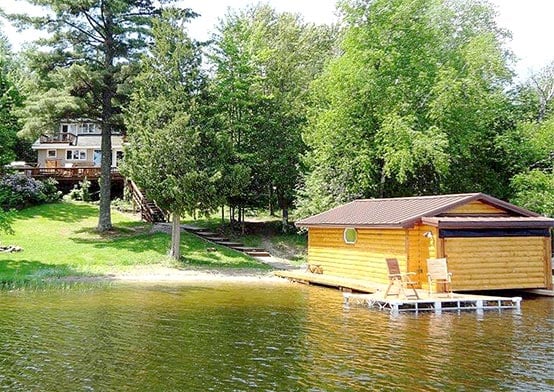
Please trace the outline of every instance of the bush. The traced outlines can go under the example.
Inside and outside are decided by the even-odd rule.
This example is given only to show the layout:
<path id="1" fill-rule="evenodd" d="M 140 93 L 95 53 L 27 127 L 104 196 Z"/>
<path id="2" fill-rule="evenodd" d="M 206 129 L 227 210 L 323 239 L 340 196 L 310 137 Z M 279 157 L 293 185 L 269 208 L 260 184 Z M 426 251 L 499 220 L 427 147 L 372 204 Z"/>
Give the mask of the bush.
<path id="1" fill-rule="evenodd" d="M 85 177 L 82 181 L 78 183 L 80 184 L 75 186 L 67 195 L 69 199 L 74 200 L 88 202 L 92 201 L 92 196 L 90 190 L 91 182 Z"/>
<path id="2" fill-rule="evenodd" d="M 34 205 L 53 202 L 61 199 L 61 193 L 56 188 L 57 183 L 54 179 L 49 179 L 44 182 L 18 174 L 5 174 L 0 181 L 0 207 L 5 210 L 14 209 L 21 209 L 31 205 Z"/>

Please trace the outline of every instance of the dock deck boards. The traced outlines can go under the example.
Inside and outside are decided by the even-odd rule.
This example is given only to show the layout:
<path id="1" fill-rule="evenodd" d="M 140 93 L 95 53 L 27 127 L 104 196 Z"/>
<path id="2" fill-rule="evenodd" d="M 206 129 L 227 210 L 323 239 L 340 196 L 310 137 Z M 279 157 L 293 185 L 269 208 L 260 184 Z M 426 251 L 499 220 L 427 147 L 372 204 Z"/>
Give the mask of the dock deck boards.
<path id="1" fill-rule="evenodd" d="M 345 291 L 344 296 L 345 305 L 360 305 L 377 308 L 381 310 L 389 310 L 394 313 L 404 311 L 433 311 L 438 312 L 454 310 L 472 310 L 481 311 L 489 309 L 519 309 L 522 297 L 505 297 L 469 294 L 453 293 L 451 297 L 446 293 L 433 294 L 429 295 L 427 291 L 418 289 L 419 299 L 405 298 L 398 296 L 383 297 L 386 290 L 387 285 L 369 282 L 365 280 L 355 279 L 298 270 L 290 270 L 288 271 L 274 271 L 275 275 L 297 282 L 338 288 Z M 349 291 L 355 291 L 360 293 L 353 293 Z"/>
<path id="2" fill-rule="evenodd" d="M 338 288 L 342 290 L 352 290 L 365 293 L 374 293 L 386 289 L 386 285 L 370 282 L 366 280 L 348 278 L 325 274 L 320 274 L 299 270 L 289 270 L 287 271 L 275 271 L 274 274 L 280 277 L 289 279 L 293 281 L 308 284 L 314 284 Z"/>
<path id="3" fill-rule="evenodd" d="M 344 293 L 344 302 L 347 307 L 352 304 L 378 308 L 381 310 L 389 310 L 393 313 L 408 311 L 433 311 L 437 313 L 444 311 L 473 310 L 480 311 L 496 309 L 520 309 L 521 297 L 505 297 L 455 293 L 451 296 L 447 296 L 443 294 L 437 295 L 430 295 L 423 296 L 419 299 L 395 298 L 384 298 L 382 292 L 372 294 L 360 294 Z"/>

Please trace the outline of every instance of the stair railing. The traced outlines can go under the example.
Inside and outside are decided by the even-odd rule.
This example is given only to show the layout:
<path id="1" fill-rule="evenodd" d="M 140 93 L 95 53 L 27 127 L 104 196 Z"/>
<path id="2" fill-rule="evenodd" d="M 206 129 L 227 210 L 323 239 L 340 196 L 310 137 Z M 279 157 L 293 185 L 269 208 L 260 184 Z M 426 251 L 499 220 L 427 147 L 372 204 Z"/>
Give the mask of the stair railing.
<path id="1" fill-rule="evenodd" d="M 161 221 L 165 221 L 165 214 L 155 203 L 148 200 L 143 193 L 132 180 L 128 180 L 127 185 L 131 192 L 133 202 L 140 208 L 141 218 L 142 219 L 148 222 L 153 223 L 160 221 L 157 216 L 161 216 Z"/>

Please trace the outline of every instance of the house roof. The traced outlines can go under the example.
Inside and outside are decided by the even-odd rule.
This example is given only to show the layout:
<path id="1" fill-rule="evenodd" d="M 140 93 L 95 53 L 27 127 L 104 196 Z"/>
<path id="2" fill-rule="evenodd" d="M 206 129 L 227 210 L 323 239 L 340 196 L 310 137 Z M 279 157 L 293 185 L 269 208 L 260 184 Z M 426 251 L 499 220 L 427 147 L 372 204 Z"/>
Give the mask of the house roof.
<path id="1" fill-rule="evenodd" d="M 411 227 L 425 217 L 434 217 L 454 208 L 472 201 L 480 201 L 504 210 L 510 215 L 522 217 L 539 217 L 540 215 L 482 193 L 459 194 L 381 199 L 366 199 L 356 200 L 322 213 L 297 221 L 296 225 L 300 227 L 310 227 L 314 226 L 329 227 L 379 227 L 388 228 Z"/>

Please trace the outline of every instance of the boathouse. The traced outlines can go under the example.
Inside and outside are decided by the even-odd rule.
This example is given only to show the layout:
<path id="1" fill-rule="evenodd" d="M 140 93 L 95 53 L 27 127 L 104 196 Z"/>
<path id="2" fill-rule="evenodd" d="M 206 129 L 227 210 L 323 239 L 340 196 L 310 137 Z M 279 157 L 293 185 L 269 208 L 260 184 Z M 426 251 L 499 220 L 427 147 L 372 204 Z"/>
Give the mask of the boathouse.
<path id="1" fill-rule="evenodd" d="M 311 217 L 296 222 L 297 227 L 308 228 L 308 262 L 311 271 L 319 274 L 365 280 L 379 284 L 389 283 L 385 258 L 398 258 L 402 270 L 416 273 L 415 278 L 422 288 L 427 288 L 426 263 L 427 258 L 446 258 L 449 270 L 452 274 L 452 288 L 456 291 L 545 288 L 552 289 L 552 247 L 551 230 L 554 225 L 554 219 L 545 218 L 535 213 L 482 193 L 397 198 L 357 200 Z"/>

